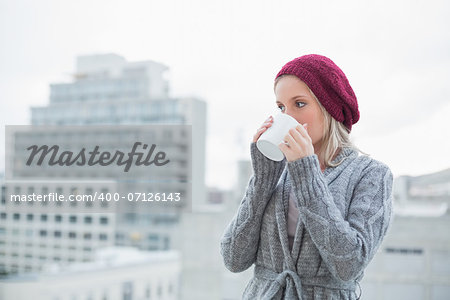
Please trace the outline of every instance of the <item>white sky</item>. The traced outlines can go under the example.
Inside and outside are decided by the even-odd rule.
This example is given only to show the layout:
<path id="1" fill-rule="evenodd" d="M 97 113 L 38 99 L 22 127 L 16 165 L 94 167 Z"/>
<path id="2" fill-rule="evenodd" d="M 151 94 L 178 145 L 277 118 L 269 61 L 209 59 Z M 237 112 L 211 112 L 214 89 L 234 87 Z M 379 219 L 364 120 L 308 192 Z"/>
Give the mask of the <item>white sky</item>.
<path id="1" fill-rule="evenodd" d="M 233 187 L 237 158 L 249 158 L 249 146 L 253 133 L 269 115 L 276 112 L 272 87 L 274 77 L 284 63 L 303 54 L 316 53 L 328 56 L 345 72 L 358 98 L 362 119 L 353 127 L 352 136 L 358 147 L 390 166 L 395 176 L 429 173 L 450 167 L 450 136 L 449 131 L 450 103 L 450 4 L 446 1 L 360 1 L 245 1 L 239 0 L 217 1 L 208 0 L 120 1 L 105 0 L 49 1 L 0 0 L 0 117 L 2 125 L 2 145 L 5 124 L 29 124 L 29 105 L 47 105 L 50 83 L 70 80 L 76 55 L 114 52 L 132 61 L 151 59 L 170 66 L 171 91 L 173 95 L 197 95 L 208 102 L 207 171 L 207 185 L 225 188 Z"/>

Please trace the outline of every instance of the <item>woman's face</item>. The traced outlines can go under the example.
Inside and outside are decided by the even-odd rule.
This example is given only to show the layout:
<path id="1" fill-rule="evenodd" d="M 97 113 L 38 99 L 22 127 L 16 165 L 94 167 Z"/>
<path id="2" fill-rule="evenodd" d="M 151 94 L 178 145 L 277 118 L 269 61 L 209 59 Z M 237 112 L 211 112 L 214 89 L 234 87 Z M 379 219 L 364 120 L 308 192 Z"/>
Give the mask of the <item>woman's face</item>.
<path id="1" fill-rule="evenodd" d="M 308 123 L 307 131 L 311 138 L 314 147 L 316 151 L 320 149 L 320 143 L 323 137 L 324 121 L 324 117 L 318 103 L 311 94 L 306 84 L 294 75 L 287 75 L 279 79 L 275 87 L 276 104 L 282 112 L 287 114 L 296 119 L 301 124 Z"/>

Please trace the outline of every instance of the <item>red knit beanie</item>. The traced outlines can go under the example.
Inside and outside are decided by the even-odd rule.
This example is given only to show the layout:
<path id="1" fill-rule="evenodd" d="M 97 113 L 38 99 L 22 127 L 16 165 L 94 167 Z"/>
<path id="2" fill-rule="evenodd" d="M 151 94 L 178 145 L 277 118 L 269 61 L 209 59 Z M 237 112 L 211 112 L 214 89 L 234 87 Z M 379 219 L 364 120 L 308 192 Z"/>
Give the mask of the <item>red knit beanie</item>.
<path id="1" fill-rule="evenodd" d="M 282 75 L 287 74 L 294 75 L 304 82 L 310 88 L 322 105 L 334 119 L 344 124 L 350 131 L 352 126 L 359 120 L 359 113 L 357 99 L 354 92 L 342 70 L 330 59 L 324 56 L 313 54 L 309 54 L 296 58 L 284 65 L 277 75 L 275 79 Z"/>

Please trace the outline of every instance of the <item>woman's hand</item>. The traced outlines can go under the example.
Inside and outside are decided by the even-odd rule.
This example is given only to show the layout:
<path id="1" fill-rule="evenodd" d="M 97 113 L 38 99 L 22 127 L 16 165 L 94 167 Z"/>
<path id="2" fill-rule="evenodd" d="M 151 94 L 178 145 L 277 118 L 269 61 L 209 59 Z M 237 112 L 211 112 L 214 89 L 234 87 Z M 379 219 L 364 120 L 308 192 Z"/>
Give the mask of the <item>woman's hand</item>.
<path id="1" fill-rule="evenodd" d="M 285 143 L 281 143 L 278 145 L 279 149 L 283 152 L 288 162 L 294 161 L 307 156 L 314 154 L 314 149 L 311 138 L 306 130 L 307 124 L 303 125 L 299 125 L 294 128 L 290 129 L 283 139 Z"/>
<path id="2" fill-rule="evenodd" d="M 271 115 L 261 126 L 257 131 L 254 136 L 253 138 L 253 142 L 256 142 L 259 138 L 266 130 L 268 128 L 272 125 L 273 121 L 273 117 Z"/>

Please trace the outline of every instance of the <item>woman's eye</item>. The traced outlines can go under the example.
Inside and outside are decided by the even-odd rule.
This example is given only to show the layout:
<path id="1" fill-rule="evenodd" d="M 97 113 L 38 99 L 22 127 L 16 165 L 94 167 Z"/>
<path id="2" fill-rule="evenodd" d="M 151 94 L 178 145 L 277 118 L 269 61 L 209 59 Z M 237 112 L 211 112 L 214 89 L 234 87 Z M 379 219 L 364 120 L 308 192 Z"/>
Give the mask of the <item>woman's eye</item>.
<path id="1" fill-rule="evenodd" d="M 301 108 L 301 107 L 305 106 L 305 103 L 301 102 L 296 102 L 297 107 Z"/>
<path id="2" fill-rule="evenodd" d="M 282 112 L 284 108 L 284 106 L 280 105 L 279 105 L 278 107 Z"/>

